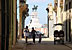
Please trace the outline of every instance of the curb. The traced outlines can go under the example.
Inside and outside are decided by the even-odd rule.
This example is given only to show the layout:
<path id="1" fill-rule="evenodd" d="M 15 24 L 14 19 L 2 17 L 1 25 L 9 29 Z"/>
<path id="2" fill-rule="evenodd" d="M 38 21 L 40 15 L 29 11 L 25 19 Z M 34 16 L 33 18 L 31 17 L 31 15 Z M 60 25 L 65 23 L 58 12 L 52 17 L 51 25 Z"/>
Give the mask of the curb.
<path id="1" fill-rule="evenodd" d="M 72 47 L 66 44 L 63 44 L 66 46 L 70 48 L 71 50 L 72 48 Z"/>

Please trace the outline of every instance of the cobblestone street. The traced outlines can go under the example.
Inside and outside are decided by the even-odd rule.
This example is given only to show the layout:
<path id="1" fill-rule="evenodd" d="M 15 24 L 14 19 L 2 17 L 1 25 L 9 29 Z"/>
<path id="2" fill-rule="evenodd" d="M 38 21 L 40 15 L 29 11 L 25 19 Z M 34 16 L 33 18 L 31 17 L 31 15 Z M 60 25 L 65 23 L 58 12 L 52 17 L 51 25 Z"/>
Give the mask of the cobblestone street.
<path id="1" fill-rule="evenodd" d="M 48 41 L 43 41 L 42 39 L 42 43 L 38 43 L 37 40 L 39 39 L 36 39 L 36 43 L 34 44 L 32 44 L 31 38 L 30 40 L 29 42 L 28 40 L 29 44 L 26 44 L 24 40 L 25 39 L 20 40 L 19 39 L 17 44 L 16 42 L 16 44 L 13 48 L 13 50 L 72 50 L 72 49 L 64 45 L 60 45 L 60 44 L 55 45 L 53 44 L 53 40 L 51 40 L 47 38 L 46 39 L 44 39 Z"/>

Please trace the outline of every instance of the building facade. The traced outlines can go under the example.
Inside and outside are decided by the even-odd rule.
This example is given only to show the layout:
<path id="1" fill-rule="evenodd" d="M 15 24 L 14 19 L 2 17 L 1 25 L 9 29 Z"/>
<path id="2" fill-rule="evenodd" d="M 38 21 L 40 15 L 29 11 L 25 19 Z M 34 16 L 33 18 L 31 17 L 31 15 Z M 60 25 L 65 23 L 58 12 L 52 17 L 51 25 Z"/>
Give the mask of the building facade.
<path id="1" fill-rule="evenodd" d="M 54 13 L 52 3 L 48 4 L 48 10 L 49 8 L 48 17 L 48 34 L 49 38 L 53 38 L 54 36 L 53 37 L 54 31 L 54 27 L 53 29 L 54 21 L 54 16 L 55 18 Z"/>
<path id="2" fill-rule="evenodd" d="M 14 46 L 16 42 L 16 20 L 17 22 L 16 15 L 16 4 L 17 0 L 0 0 L 0 50 L 12 50 L 12 46 Z"/>
<path id="3" fill-rule="evenodd" d="M 72 42 L 72 0 L 64 0 L 64 9 L 63 18 L 63 22 L 64 26 L 63 29 L 65 32 L 65 34 L 66 36 L 65 35 L 66 39 L 67 42 Z"/>
<path id="4" fill-rule="evenodd" d="M 57 19 L 56 20 L 58 21 L 56 22 L 64 25 L 60 27 L 59 28 L 64 31 L 65 42 L 72 42 L 72 0 L 54 0 L 54 8 L 55 6 L 54 10 L 56 13 Z"/>
<path id="5" fill-rule="evenodd" d="M 25 21 L 26 17 L 30 14 L 28 14 L 29 9 L 28 8 L 28 4 L 26 4 L 26 0 L 19 0 L 19 1 L 20 8 L 19 6 L 20 10 L 19 14 L 20 12 L 19 23 L 19 37 L 21 40 L 22 36 L 25 23 Z"/>
<path id="6" fill-rule="evenodd" d="M 31 19 L 29 24 L 28 25 L 29 28 L 33 28 L 31 27 L 37 28 L 41 28 L 42 26 L 42 24 L 40 24 L 38 16 L 38 12 L 37 11 L 33 11 L 31 15 Z"/>
<path id="7" fill-rule="evenodd" d="M 63 17 L 62 19 L 63 15 L 62 17 L 63 9 L 63 0 L 54 0 L 54 10 L 56 14 L 55 17 L 56 15 L 56 24 L 62 24 L 62 23 Z M 57 25 L 56 27 L 55 25 L 56 29 L 61 30 L 62 30 L 62 26 Z"/>

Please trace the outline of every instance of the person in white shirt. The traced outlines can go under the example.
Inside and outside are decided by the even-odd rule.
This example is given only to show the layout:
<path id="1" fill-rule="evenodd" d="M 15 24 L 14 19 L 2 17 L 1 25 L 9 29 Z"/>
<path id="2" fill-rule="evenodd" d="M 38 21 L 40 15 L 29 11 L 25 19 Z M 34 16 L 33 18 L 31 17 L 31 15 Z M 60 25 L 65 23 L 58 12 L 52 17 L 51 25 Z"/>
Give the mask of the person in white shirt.
<path id="1" fill-rule="evenodd" d="M 28 39 L 29 34 L 29 30 L 27 25 L 24 32 L 24 34 L 26 43 L 28 43 L 27 39 Z"/>

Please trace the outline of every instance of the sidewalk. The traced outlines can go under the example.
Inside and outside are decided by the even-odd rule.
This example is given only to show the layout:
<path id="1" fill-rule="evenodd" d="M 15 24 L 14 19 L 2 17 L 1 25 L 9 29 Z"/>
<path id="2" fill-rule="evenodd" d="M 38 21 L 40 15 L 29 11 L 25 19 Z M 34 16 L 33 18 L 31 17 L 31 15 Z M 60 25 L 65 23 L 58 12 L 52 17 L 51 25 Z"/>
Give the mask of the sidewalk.
<path id="1" fill-rule="evenodd" d="M 34 45 L 32 41 L 33 39 L 28 39 L 28 44 L 25 43 L 25 39 L 19 40 L 18 41 L 14 47 L 13 46 L 12 50 L 30 50 L 34 49 L 35 50 L 37 49 L 40 50 L 39 48 L 44 47 L 45 49 L 45 46 L 50 45 L 52 44 L 53 46 L 53 39 L 45 38 L 43 38 L 41 43 L 38 43 L 38 40 L 40 39 L 36 38 L 35 41 L 36 39 L 36 43 Z M 35 49 L 35 48 L 36 48 L 36 49 Z"/>
<path id="2" fill-rule="evenodd" d="M 36 39 L 36 43 L 34 44 L 33 45 L 32 39 L 28 39 L 28 44 L 26 44 L 24 40 L 26 39 L 18 40 L 18 44 L 17 42 L 16 45 L 11 49 L 14 50 L 72 50 L 72 48 L 68 47 L 69 46 L 67 45 L 72 46 L 72 44 L 66 43 L 68 44 L 62 45 L 58 44 L 60 45 L 54 45 L 53 39 L 45 38 L 43 38 L 41 43 L 38 43 L 38 39 Z"/>
<path id="3" fill-rule="evenodd" d="M 53 44 L 54 39 L 50 38 L 42 38 L 40 45 L 41 44 Z M 28 38 L 28 43 L 33 43 L 33 39 L 31 37 L 29 40 Z M 22 41 L 20 40 L 17 41 L 20 42 L 25 43 L 25 39 L 23 37 Z M 40 44 L 38 43 L 39 39 L 40 38 L 36 38 L 35 41 L 36 41 L 35 44 Z"/>
<path id="4" fill-rule="evenodd" d="M 65 43 L 65 47 L 66 46 L 72 49 L 72 43 Z"/>

